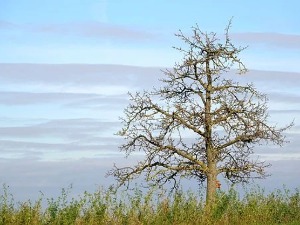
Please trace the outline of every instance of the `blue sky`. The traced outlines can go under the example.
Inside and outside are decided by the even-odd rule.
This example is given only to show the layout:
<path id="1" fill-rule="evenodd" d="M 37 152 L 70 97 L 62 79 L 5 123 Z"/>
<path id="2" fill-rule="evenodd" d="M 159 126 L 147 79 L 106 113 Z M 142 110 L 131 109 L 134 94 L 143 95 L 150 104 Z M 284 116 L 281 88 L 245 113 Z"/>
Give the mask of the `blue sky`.
<path id="1" fill-rule="evenodd" d="M 299 65 L 300 47 L 300 26 L 299 1 L 218 1 L 154 1 L 141 1 L 53 0 L 49 1 L 29 0 L 0 0 L 0 162 L 0 181 L 9 185 L 19 198 L 34 197 L 40 189 L 47 195 L 55 195 L 61 188 L 73 183 L 75 191 L 92 190 L 99 185 L 105 185 L 114 181 L 103 177 L 107 170 L 112 167 L 114 162 L 128 164 L 118 150 L 121 140 L 114 135 L 120 128 L 119 117 L 129 101 L 126 93 L 150 88 L 160 85 L 158 79 L 162 76 L 161 69 L 171 67 L 182 58 L 172 47 L 183 45 L 174 35 L 180 29 L 188 35 L 191 27 L 196 24 L 204 31 L 213 31 L 222 34 L 230 18 L 234 18 L 230 32 L 233 42 L 242 46 L 250 46 L 240 55 L 250 71 L 246 76 L 234 78 L 244 82 L 253 82 L 258 89 L 269 95 L 270 122 L 283 125 L 294 119 L 296 126 L 286 135 L 291 142 L 282 149 L 265 148 L 259 151 L 260 157 L 274 165 L 269 169 L 273 176 L 260 183 L 266 188 L 279 187 L 284 183 L 289 187 L 294 188 L 299 186 L 300 156 L 299 146 L 300 134 L 300 69 Z"/>

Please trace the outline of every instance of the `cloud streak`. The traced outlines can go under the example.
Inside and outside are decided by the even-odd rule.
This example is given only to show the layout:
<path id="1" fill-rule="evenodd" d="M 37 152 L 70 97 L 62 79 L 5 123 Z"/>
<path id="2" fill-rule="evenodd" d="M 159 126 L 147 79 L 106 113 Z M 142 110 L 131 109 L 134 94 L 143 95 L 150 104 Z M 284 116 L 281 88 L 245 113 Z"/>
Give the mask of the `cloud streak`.
<path id="1" fill-rule="evenodd" d="M 161 75 L 161 68 L 157 67 L 144 67 L 120 65 L 89 64 L 33 64 L 11 63 L 0 63 L 0 80 L 4 82 L 25 83 L 45 84 L 49 85 L 54 84 L 77 85 L 77 86 L 88 85 L 100 85 L 104 86 L 119 85 L 140 85 L 141 83 L 148 82 L 154 83 Z"/>
<path id="2" fill-rule="evenodd" d="M 111 86 L 114 85 L 119 86 L 120 84 L 133 87 L 136 86 L 149 87 L 161 84 L 161 82 L 157 80 L 163 77 L 162 70 L 166 68 L 158 67 L 145 67 L 121 65 L 91 64 L 34 64 L 12 63 L 0 63 L 0 81 L 5 82 L 10 82 L 26 84 L 45 84 L 49 85 L 56 84 L 74 85 L 78 86 L 95 85 Z M 239 76 L 232 73 L 225 76 L 227 77 L 246 82 L 264 83 L 270 87 L 280 85 L 281 87 L 288 86 L 300 86 L 300 73 L 295 72 L 273 71 L 251 70 L 245 75 Z"/>
<path id="3" fill-rule="evenodd" d="M 87 64 L 30 64 L 14 63 L 10 64 L 0 63 L 0 87 L 2 90 L 0 93 L 0 105 L 7 106 L 37 105 L 54 104 L 69 108 L 102 110 L 106 108 L 120 110 L 125 107 L 128 102 L 127 92 L 133 92 L 139 90 L 152 90 L 153 87 L 159 87 L 163 84 L 158 80 L 163 78 L 163 68 L 155 67 L 143 67 L 119 65 Z M 254 83 L 257 89 L 267 94 L 272 104 L 284 104 L 288 106 L 280 110 L 299 110 L 300 97 L 297 91 L 300 84 L 300 73 L 291 72 L 269 71 L 251 70 L 245 75 L 240 76 L 233 73 L 226 74 L 224 77 L 236 80 L 241 83 Z M 276 107 L 271 110 L 278 110 Z"/>
<path id="4" fill-rule="evenodd" d="M 31 158 L 32 160 L 47 161 L 73 160 L 83 158 L 110 158 L 119 157 L 118 146 L 123 142 L 119 137 L 112 135 L 120 129 L 120 122 L 113 122 L 87 118 L 79 118 L 77 119 L 72 119 L 50 120 L 29 125 L 0 126 L 0 158 L 6 159 L 23 158 Z"/>
<path id="5" fill-rule="evenodd" d="M 8 29 L 12 30 L 14 29 L 22 31 L 27 33 L 31 33 L 50 34 L 62 36 L 75 36 L 87 38 L 98 38 L 122 40 L 131 41 L 144 41 L 155 40 L 160 38 L 159 34 L 132 27 L 129 27 L 93 21 L 87 22 L 76 22 L 53 24 L 19 24 L 13 23 L 6 21 L 0 21 L 0 29 Z"/>
<path id="6" fill-rule="evenodd" d="M 17 25 L 13 23 L 1 20 L 0 21 L 0 29 L 8 29 L 17 28 Z"/>
<path id="7" fill-rule="evenodd" d="M 291 49 L 300 49 L 300 35 L 293 34 L 273 33 L 261 33 L 251 32 L 248 32 L 244 33 L 234 33 L 231 35 L 233 39 L 247 43 L 254 43 L 265 44 L 274 47 L 279 47 Z"/>
<path id="8" fill-rule="evenodd" d="M 32 125 L 22 126 L 12 126 L 0 127 L 0 135 L 3 139 L 5 137 L 14 138 L 18 138 L 35 137 L 35 138 L 47 136 L 49 137 L 53 136 L 60 137 L 64 139 L 69 136 L 73 141 L 80 137 L 93 137 L 92 134 L 99 134 L 103 133 L 107 134 L 107 131 L 111 131 L 120 125 L 118 122 L 103 121 L 95 119 L 89 118 L 79 118 L 77 119 L 71 119 L 49 120 L 49 121 Z"/>
<path id="9" fill-rule="evenodd" d="M 119 108 L 121 106 L 128 103 L 128 97 L 126 94 L 122 95 L 104 95 L 100 94 L 78 93 L 63 93 L 65 92 L 58 93 L 54 92 L 50 93 L 46 92 L 46 93 L 14 92 L 0 92 L 0 105 L 9 106 L 22 106 L 54 104 L 69 108 L 69 107 L 74 108 L 84 108 L 103 107 L 107 106 Z"/>
<path id="10" fill-rule="evenodd" d="M 96 98 L 96 96 L 100 103 L 102 97 L 96 94 L 89 94 L 67 93 L 41 93 L 19 92 L 0 92 L 0 104 L 5 105 L 20 105 L 41 104 L 46 104 L 55 102 L 56 103 L 61 102 L 65 102 L 76 101 L 85 99 Z"/>

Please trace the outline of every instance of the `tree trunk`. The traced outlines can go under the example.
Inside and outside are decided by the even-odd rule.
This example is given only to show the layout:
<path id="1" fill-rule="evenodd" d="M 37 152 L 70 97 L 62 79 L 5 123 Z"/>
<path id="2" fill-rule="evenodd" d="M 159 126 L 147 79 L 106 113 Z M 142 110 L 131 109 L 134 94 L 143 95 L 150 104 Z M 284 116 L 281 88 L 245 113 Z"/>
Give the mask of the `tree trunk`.
<path id="1" fill-rule="evenodd" d="M 216 193 L 216 186 L 217 176 L 216 169 L 216 165 L 214 162 L 210 162 L 208 165 L 209 169 L 209 172 L 207 176 L 207 182 L 206 199 L 206 206 L 210 207 L 209 208 L 214 205 L 215 201 Z"/>
<path id="2" fill-rule="evenodd" d="M 206 69 L 207 83 L 206 94 L 205 115 L 205 130 L 206 136 L 205 138 L 207 162 L 208 169 L 207 178 L 206 202 L 206 204 L 209 208 L 214 204 L 216 191 L 216 182 L 217 174 L 216 163 L 215 154 L 213 146 L 212 135 L 212 125 L 211 108 L 212 80 L 210 68 L 209 55 L 206 61 Z"/>

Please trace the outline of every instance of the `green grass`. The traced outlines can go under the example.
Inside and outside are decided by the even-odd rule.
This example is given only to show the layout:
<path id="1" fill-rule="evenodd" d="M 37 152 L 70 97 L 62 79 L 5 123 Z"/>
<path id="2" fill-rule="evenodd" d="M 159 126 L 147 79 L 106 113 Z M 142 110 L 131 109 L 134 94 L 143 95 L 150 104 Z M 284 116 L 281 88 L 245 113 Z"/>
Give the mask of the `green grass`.
<path id="1" fill-rule="evenodd" d="M 37 201 L 15 202 L 8 189 L 4 186 L 3 194 L 0 197 L 0 224 L 23 225 L 33 225 L 37 224 L 46 225 L 65 225 L 73 224 L 82 225 L 86 224 L 90 225 L 109 224 L 135 225 L 142 224 L 157 225 L 172 224 L 216 224 L 220 225 L 233 224 L 241 225 L 245 224 L 250 225 L 254 224 L 269 225 L 284 224 L 295 225 L 300 224 L 300 193 L 298 189 L 292 192 L 285 190 L 277 190 L 269 194 L 265 194 L 263 190 L 257 188 L 248 192 L 242 197 L 233 189 L 228 192 L 219 191 L 217 197 L 217 203 L 215 207 L 209 211 L 205 209 L 203 198 L 191 192 L 185 192 L 181 191 L 171 195 L 162 194 L 152 190 L 144 194 L 137 189 L 129 195 L 128 192 L 119 193 L 117 198 L 114 193 L 109 190 L 101 189 L 93 193 L 85 193 L 76 198 L 70 198 L 69 190 L 63 189 L 60 197 L 56 199 L 44 199 L 41 196 Z"/>

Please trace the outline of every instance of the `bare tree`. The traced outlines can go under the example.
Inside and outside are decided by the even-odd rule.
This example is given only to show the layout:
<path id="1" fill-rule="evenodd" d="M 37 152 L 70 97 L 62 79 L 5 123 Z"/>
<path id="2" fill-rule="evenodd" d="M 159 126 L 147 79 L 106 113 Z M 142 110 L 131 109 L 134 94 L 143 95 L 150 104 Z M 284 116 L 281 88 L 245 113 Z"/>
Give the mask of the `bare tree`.
<path id="1" fill-rule="evenodd" d="M 215 198 L 217 177 L 219 173 L 232 182 L 246 182 L 251 178 L 264 178 L 267 165 L 251 156 L 256 145 L 270 143 L 282 146 L 285 141 L 284 131 L 292 126 L 292 123 L 282 128 L 268 124 L 267 99 L 265 95 L 257 91 L 252 84 L 241 85 L 230 79 L 226 79 L 226 74 L 234 69 L 239 75 L 248 72 L 239 57 L 239 53 L 245 48 L 238 48 L 233 45 L 228 34 L 231 22 L 225 29 L 224 41 L 219 40 L 216 33 L 204 33 L 196 26 L 192 28 L 193 34 L 187 37 L 180 31 L 176 36 L 185 42 L 186 48 L 175 48 L 183 54 L 183 62 L 175 64 L 172 70 L 164 70 L 165 77 L 162 81 L 162 87 L 152 90 L 130 94 L 131 102 L 125 110 L 125 116 L 122 120 L 124 127 L 118 134 L 125 137 L 125 143 L 120 147 L 128 156 L 137 151 L 144 153 L 144 159 L 131 167 L 119 168 L 115 166 L 108 174 L 115 177 L 120 185 L 127 184 L 133 179 L 143 174 L 149 185 L 163 185 L 172 181 L 172 187 L 177 188 L 183 178 L 189 179 L 194 178 L 201 182 L 207 181 L 206 199 L 207 203 L 213 203 Z"/>

